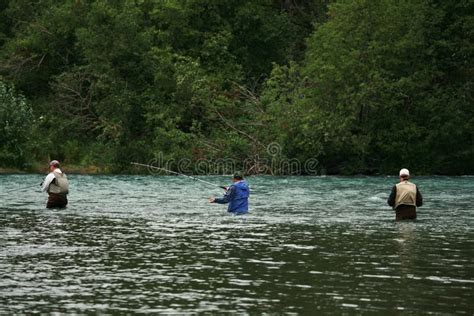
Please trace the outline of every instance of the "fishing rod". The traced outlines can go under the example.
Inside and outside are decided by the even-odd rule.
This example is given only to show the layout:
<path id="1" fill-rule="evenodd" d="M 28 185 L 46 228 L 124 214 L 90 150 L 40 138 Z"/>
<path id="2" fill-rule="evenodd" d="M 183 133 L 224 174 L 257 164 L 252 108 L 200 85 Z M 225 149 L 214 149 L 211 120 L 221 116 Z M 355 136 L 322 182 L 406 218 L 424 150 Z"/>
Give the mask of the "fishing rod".
<path id="1" fill-rule="evenodd" d="M 132 165 L 141 166 L 164 171 L 169 173 L 178 175 L 183 176 L 196 181 L 200 181 L 201 182 L 212 186 L 221 188 L 225 190 L 227 190 L 227 187 L 218 185 L 214 183 L 209 182 L 195 177 L 187 175 L 164 168 L 154 166 L 146 164 L 137 163 L 135 162 L 131 162 Z"/>
<path id="2" fill-rule="evenodd" d="M 9 193 L 21 191 L 24 191 L 31 188 L 39 186 L 36 183 L 35 185 L 31 185 L 26 187 L 24 187 L 17 189 L 13 189 L 1 192 L 4 193 Z"/>

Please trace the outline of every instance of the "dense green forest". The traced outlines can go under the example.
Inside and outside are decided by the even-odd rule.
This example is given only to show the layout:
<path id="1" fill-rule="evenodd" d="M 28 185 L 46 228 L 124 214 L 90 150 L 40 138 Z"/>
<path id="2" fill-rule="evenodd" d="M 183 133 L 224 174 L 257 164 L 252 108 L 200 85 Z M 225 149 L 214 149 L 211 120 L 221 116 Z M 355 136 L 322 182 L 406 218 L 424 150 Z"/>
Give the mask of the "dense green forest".
<path id="1" fill-rule="evenodd" d="M 179 169 L 178 161 L 184 160 L 193 166 L 203 161 L 230 159 L 249 173 L 288 173 L 283 169 L 264 168 L 272 161 L 317 161 L 319 171 L 331 174 L 393 174 L 403 166 L 421 174 L 474 174 L 474 105 L 473 101 L 474 55 L 474 0 L 117 0 L 111 1 L 55 0 L 0 0 L 0 167 L 34 170 L 54 157 L 71 166 L 95 167 L 102 172 L 131 172 L 130 162 L 171 161 L 169 168 Z M 207 172 L 229 172 L 220 168 L 208 167 Z"/>

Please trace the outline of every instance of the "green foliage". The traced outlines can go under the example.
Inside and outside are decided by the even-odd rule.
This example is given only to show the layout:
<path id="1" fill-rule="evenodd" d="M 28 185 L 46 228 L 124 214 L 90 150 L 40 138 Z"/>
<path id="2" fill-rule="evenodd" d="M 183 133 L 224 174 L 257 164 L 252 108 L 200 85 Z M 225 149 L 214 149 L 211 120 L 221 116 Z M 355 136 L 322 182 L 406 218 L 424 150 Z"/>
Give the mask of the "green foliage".
<path id="1" fill-rule="evenodd" d="M 14 88 L 0 80 L 0 144 L 3 144 L 0 148 L 0 166 L 6 167 L 9 166 L 22 167 L 28 156 L 29 143 L 31 140 L 32 125 L 34 124 L 34 120 L 32 110 L 22 95 L 17 93 Z"/>
<path id="2" fill-rule="evenodd" d="M 8 101 L 2 107 L 9 110 L 13 104 L 26 104 L 24 97 L 10 89 L 12 84 L 29 100 L 23 112 L 4 112 L 24 120 L 23 134 L 12 132 L 1 139 L 1 164 L 20 166 L 27 155 L 35 161 L 44 161 L 53 156 L 75 165 L 94 165 L 111 172 L 126 171 L 131 160 L 148 161 L 158 158 L 173 161 L 185 158 L 195 164 L 203 160 L 235 159 L 239 164 L 250 161 L 252 172 L 259 172 L 261 162 L 275 157 L 267 149 L 268 144 L 279 143 L 279 159 L 318 159 L 321 167 L 333 173 L 390 173 L 403 166 L 427 173 L 473 173 L 473 30 L 472 1 L 392 0 L 309 1 L 193 0 L 181 1 L 129 0 L 107 1 L 45 1 L 7 0 L 0 3 L 0 69 Z"/>
<path id="3" fill-rule="evenodd" d="M 278 66 L 268 83 L 279 82 L 276 86 L 271 86 L 269 90 L 280 95 L 270 103 L 282 109 L 283 117 L 292 119 L 283 122 L 291 127 L 285 136 L 292 140 L 293 152 L 308 158 L 316 154 L 321 163 L 331 172 L 355 173 L 392 172 L 403 165 L 424 172 L 444 173 L 448 172 L 473 173 L 472 78 L 472 42 L 467 44 L 465 36 L 472 39 L 472 17 L 467 13 L 473 6 L 472 2 L 444 2 L 440 6 L 428 1 L 376 1 L 356 0 L 336 3 L 331 6 L 329 13 L 330 19 L 317 27 L 313 35 L 309 38 L 305 61 L 302 66 L 293 66 L 287 73 L 285 80 L 281 80 L 281 71 Z M 290 112 L 295 115 L 284 115 Z"/>

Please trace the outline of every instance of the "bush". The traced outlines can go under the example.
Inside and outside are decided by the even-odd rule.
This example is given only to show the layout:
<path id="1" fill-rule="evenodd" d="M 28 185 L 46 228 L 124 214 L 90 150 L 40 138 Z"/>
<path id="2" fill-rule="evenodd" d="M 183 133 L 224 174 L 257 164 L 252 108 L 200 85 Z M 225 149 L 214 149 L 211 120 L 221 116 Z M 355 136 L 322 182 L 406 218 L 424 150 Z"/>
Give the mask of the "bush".
<path id="1" fill-rule="evenodd" d="M 34 123 L 34 119 L 31 107 L 28 104 L 25 97 L 15 91 L 14 87 L 7 84 L 0 80 L 0 166 L 7 166 L 24 167 L 28 153 L 28 145 L 32 132 L 32 128 Z"/>

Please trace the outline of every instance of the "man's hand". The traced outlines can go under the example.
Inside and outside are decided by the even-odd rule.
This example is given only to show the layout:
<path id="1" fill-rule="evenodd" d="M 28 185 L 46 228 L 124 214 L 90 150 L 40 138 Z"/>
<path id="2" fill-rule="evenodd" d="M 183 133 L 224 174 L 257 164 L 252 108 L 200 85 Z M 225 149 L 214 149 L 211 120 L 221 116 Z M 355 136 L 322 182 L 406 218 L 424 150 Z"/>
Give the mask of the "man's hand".
<path id="1" fill-rule="evenodd" d="M 211 197 L 210 199 L 209 197 L 209 203 L 215 203 L 215 198 Z"/>

